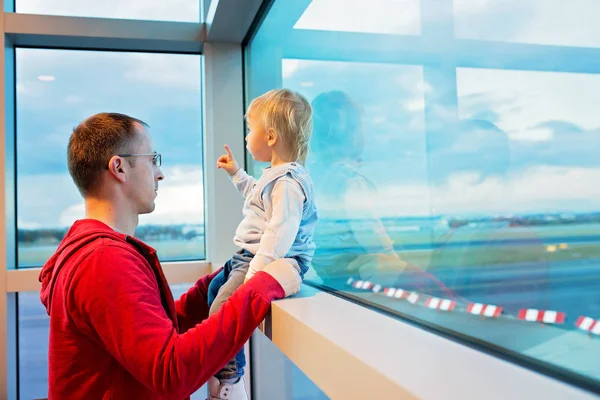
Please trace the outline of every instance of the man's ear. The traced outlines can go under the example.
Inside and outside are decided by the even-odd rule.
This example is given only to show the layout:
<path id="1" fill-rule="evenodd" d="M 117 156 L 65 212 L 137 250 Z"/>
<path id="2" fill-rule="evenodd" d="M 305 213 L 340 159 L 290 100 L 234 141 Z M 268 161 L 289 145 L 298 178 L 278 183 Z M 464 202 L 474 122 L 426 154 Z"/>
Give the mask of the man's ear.
<path id="1" fill-rule="evenodd" d="M 125 165 L 125 161 L 122 157 L 114 156 L 109 160 L 108 169 L 111 175 L 116 179 L 122 182 L 126 182 L 127 178 L 126 172 L 127 166 Z"/>
<path id="2" fill-rule="evenodd" d="M 277 143 L 278 139 L 278 133 L 273 128 L 269 128 L 267 131 L 267 142 L 268 146 L 273 147 Z"/>

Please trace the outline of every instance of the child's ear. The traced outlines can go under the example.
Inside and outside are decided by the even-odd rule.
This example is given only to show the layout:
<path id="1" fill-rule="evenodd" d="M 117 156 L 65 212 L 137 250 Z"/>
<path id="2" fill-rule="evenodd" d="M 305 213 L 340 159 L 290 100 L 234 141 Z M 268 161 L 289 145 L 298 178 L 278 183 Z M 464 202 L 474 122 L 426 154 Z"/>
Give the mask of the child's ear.
<path id="1" fill-rule="evenodd" d="M 277 133 L 273 128 L 269 128 L 267 131 L 267 143 L 270 147 L 274 146 L 277 142 L 278 138 L 278 134 Z"/>

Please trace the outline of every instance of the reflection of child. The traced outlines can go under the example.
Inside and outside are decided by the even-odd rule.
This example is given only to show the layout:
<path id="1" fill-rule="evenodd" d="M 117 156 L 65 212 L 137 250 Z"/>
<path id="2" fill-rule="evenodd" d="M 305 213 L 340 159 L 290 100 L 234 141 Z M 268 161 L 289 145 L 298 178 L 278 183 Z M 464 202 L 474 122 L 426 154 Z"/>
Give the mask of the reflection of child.
<path id="1" fill-rule="evenodd" d="M 380 282 L 386 278 L 396 279 L 405 266 L 395 253 L 393 243 L 371 205 L 364 203 L 360 209 L 352 206 L 357 195 L 368 193 L 377 198 L 377 188 L 370 179 L 359 172 L 359 166 L 362 161 L 362 154 L 365 146 L 361 106 L 342 90 L 320 93 L 313 101 L 314 132 L 311 143 L 311 153 L 309 167 L 314 176 L 316 199 L 320 211 L 327 214 L 336 224 L 320 224 L 316 232 L 317 242 L 322 243 L 317 250 L 313 262 L 313 266 L 319 277 L 332 286 L 344 285 L 349 277 L 359 276 L 364 279 L 372 279 Z M 375 276 L 377 271 L 382 272 L 387 277 Z"/>
<path id="2" fill-rule="evenodd" d="M 343 91 L 331 91 L 320 94 L 312 101 L 314 126 L 309 167 L 314 177 L 315 196 L 321 214 L 326 215 L 335 223 L 319 224 L 315 235 L 318 245 L 312 265 L 314 270 L 327 286 L 348 291 L 346 284 L 348 277 L 358 277 L 388 286 L 394 286 L 454 299 L 454 294 L 432 275 L 405 261 L 397 254 L 393 242 L 371 204 L 361 204 L 360 208 L 352 206 L 356 203 L 356 196 L 367 193 L 377 199 L 377 186 L 367 177 L 359 172 L 359 165 L 365 162 L 362 157 L 365 145 L 363 125 L 362 107 Z"/>
<path id="3" fill-rule="evenodd" d="M 219 158 L 217 166 L 227 171 L 236 187 L 245 198 L 242 221 L 237 229 L 233 242 L 241 248 L 225 265 L 222 275 L 214 279 L 209 288 L 210 315 L 217 312 L 221 306 L 243 282 L 272 261 L 283 257 L 292 258 L 297 261 L 302 276 L 307 272 L 315 250 L 313 236 L 317 218 L 311 179 L 303 165 L 307 154 L 312 128 L 312 108 L 304 97 L 289 90 L 271 90 L 257 98 L 250 104 L 246 118 L 249 129 L 246 139 L 248 151 L 257 162 L 271 162 L 258 181 L 239 167 L 229 148 L 225 144 L 226 154 Z M 209 381 L 210 399 L 226 398 L 231 399 L 247 398 L 241 377 L 246 362 L 242 351 Z"/>

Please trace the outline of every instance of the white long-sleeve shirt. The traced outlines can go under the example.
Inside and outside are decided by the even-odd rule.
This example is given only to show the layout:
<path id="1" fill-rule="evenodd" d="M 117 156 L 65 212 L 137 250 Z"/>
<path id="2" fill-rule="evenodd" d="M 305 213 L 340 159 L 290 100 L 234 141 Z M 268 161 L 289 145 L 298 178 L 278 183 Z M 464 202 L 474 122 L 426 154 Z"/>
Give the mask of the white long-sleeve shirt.
<path id="1" fill-rule="evenodd" d="M 287 163 L 276 167 L 264 169 L 262 177 L 257 180 L 240 169 L 232 178 L 232 182 L 245 198 L 243 210 L 243 219 L 237 228 L 234 243 L 238 246 L 252 253 L 254 257 L 250 264 L 249 277 L 256 271 L 260 270 L 267 264 L 282 257 L 298 257 L 302 262 L 301 269 L 304 274 L 312 259 L 315 248 L 313 238 L 317 217 L 312 191 L 312 183 L 306 170 L 299 163 Z"/>

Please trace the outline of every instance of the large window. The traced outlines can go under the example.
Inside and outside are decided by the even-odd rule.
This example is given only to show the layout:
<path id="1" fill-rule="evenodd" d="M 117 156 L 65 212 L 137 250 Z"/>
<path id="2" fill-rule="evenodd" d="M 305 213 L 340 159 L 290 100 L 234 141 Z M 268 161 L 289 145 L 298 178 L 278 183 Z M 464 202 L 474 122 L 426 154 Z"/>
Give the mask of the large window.
<path id="1" fill-rule="evenodd" d="M 74 127 L 86 118 L 98 112 L 111 111 L 129 114 L 149 124 L 155 147 L 162 155 L 162 169 L 166 178 L 160 183 L 155 213 L 142 216 L 135 235 L 156 248 L 162 260 L 182 260 L 203 259 L 205 254 L 200 87 L 200 56 L 139 53 L 30 49 L 18 48 L 16 52 L 17 119 L 17 214 L 19 267 L 39 267 L 49 258 L 70 225 L 77 219 L 84 217 L 84 203 L 68 173 L 65 154 L 69 137 Z"/>
<path id="2" fill-rule="evenodd" d="M 571 382 L 600 392 L 600 370 L 594 354 L 600 349 L 600 311 L 600 205 L 598 150 L 600 146 L 600 69 L 597 63 L 597 24 L 585 17 L 599 14 L 600 5 L 593 1 L 517 1 L 499 2 L 460 0 L 379 2 L 316 0 L 303 7 L 290 0 L 275 0 L 245 51 L 247 101 L 273 88 L 286 87 L 302 93 L 313 105 L 313 133 L 307 166 L 312 176 L 320 218 L 315 235 L 317 249 L 307 280 L 422 325 Z M 259 176 L 263 165 L 251 163 L 250 171 Z"/>

